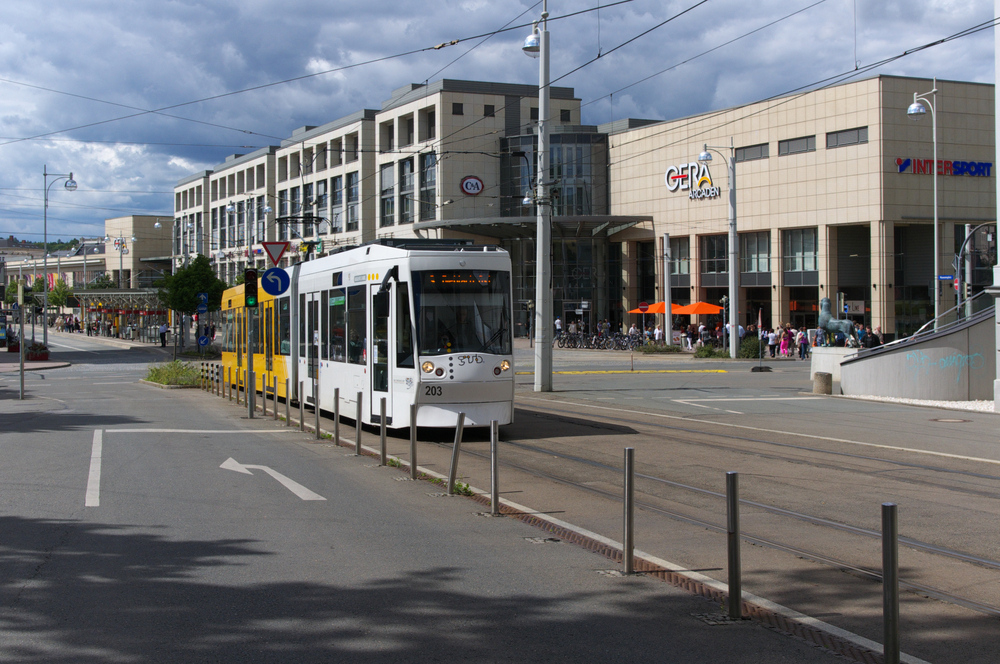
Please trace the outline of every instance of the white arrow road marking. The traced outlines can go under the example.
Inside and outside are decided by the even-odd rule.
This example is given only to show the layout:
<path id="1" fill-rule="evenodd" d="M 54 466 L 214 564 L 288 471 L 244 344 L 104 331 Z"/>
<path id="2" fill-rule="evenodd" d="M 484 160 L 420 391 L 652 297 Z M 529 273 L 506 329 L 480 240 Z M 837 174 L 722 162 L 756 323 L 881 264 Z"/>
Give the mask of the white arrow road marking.
<path id="1" fill-rule="evenodd" d="M 99 429 L 94 431 L 91 460 L 87 488 L 85 498 L 85 507 L 95 507 L 99 506 L 100 484 L 103 434 L 102 430 Z"/>
<path id="2" fill-rule="evenodd" d="M 249 469 L 258 469 L 264 471 L 278 481 L 302 500 L 326 500 L 326 499 L 274 470 L 268 467 L 259 465 L 243 465 L 231 458 L 229 458 L 219 467 L 238 472 L 252 475 Z"/>

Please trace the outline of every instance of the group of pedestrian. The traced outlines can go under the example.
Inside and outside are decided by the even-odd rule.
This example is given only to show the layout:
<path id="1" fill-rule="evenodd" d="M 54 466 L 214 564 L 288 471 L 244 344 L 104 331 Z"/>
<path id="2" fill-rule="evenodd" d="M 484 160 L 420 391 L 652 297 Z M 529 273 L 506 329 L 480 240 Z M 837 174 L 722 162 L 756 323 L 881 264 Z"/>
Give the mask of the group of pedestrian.
<path id="1" fill-rule="evenodd" d="M 797 355 L 800 360 L 808 359 L 811 341 L 805 327 L 797 329 L 789 324 L 779 324 L 778 328 L 761 328 L 760 335 L 761 342 L 767 344 L 769 357 L 774 358 L 779 356 L 794 359 Z"/>

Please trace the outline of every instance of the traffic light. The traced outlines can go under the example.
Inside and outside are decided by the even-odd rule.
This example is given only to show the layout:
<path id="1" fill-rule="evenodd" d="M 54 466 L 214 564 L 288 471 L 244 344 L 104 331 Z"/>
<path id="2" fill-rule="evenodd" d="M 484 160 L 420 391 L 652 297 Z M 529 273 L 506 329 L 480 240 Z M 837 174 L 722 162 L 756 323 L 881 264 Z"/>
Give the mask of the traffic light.
<path id="1" fill-rule="evenodd" d="M 245 306 L 248 308 L 257 308 L 258 304 L 258 281 L 257 270 L 251 268 L 244 271 L 244 284 Z"/>
<path id="2" fill-rule="evenodd" d="M 972 284 L 966 283 L 964 286 L 964 297 L 967 299 L 971 298 L 973 294 L 973 289 Z"/>

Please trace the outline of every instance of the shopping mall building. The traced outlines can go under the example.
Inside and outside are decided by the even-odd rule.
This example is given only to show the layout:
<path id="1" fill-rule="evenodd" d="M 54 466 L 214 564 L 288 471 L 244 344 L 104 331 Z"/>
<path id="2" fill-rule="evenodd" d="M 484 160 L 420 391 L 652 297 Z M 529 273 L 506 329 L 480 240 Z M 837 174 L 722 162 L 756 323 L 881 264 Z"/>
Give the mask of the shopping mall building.
<path id="1" fill-rule="evenodd" d="M 738 240 L 738 313 L 741 323 L 815 325 L 821 298 L 844 302 L 849 316 L 900 337 L 933 317 L 935 285 L 941 294 L 941 312 L 955 304 L 953 260 L 968 232 L 977 231 L 962 256 L 970 258 L 962 273 L 971 284 L 989 284 L 996 257 L 995 225 L 996 212 L 994 86 L 937 80 L 934 112 L 914 121 L 906 113 L 916 94 L 933 89 L 932 80 L 882 76 L 670 121 L 624 120 L 598 126 L 582 124 L 580 101 L 569 88 L 552 87 L 550 119 L 552 203 L 552 284 L 556 316 L 629 323 L 638 303 L 664 300 L 664 275 L 668 270 L 673 303 L 718 302 L 728 293 L 730 213 L 734 213 Z M 538 101 L 536 86 L 449 80 L 397 89 L 377 110 L 365 109 L 324 125 L 302 127 L 279 145 L 232 157 L 211 170 L 193 174 L 176 185 L 172 256 L 177 265 L 199 252 L 212 258 L 221 277 L 232 283 L 247 265 L 266 266 L 261 241 L 288 240 L 294 249 L 283 265 L 383 237 L 472 238 L 506 247 L 512 253 L 519 333 L 524 333 L 534 292 L 536 207 L 522 200 L 535 183 Z M 940 274 L 934 275 L 935 179 Z M 707 145 L 713 161 L 698 161 Z M 730 187 L 736 187 L 735 206 L 730 211 Z M 934 176 L 934 121 L 938 159 Z M 735 178 L 730 182 L 727 163 L 734 162 Z"/>

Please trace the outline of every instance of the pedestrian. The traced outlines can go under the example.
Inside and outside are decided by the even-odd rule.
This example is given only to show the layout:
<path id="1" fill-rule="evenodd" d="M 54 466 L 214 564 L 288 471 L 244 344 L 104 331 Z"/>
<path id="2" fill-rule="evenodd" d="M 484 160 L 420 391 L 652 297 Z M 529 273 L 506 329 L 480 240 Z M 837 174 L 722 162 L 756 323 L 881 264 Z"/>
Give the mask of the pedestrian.
<path id="1" fill-rule="evenodd" d="M 167 322 L 163 322 L 159 328 L 159 334 L 161 343 L 161 347 L 166 347 L 166 340 L 168 329 L 169 329 L 166 323 Z"/>
<path id="2" fill-rule="evenodd" d="M 768 347 L 769 351 L 769 355 L 771 358 L 775 358 L 777 338 L 777 336 L 773 328 L 768 331 L 767 338 Z"/>

